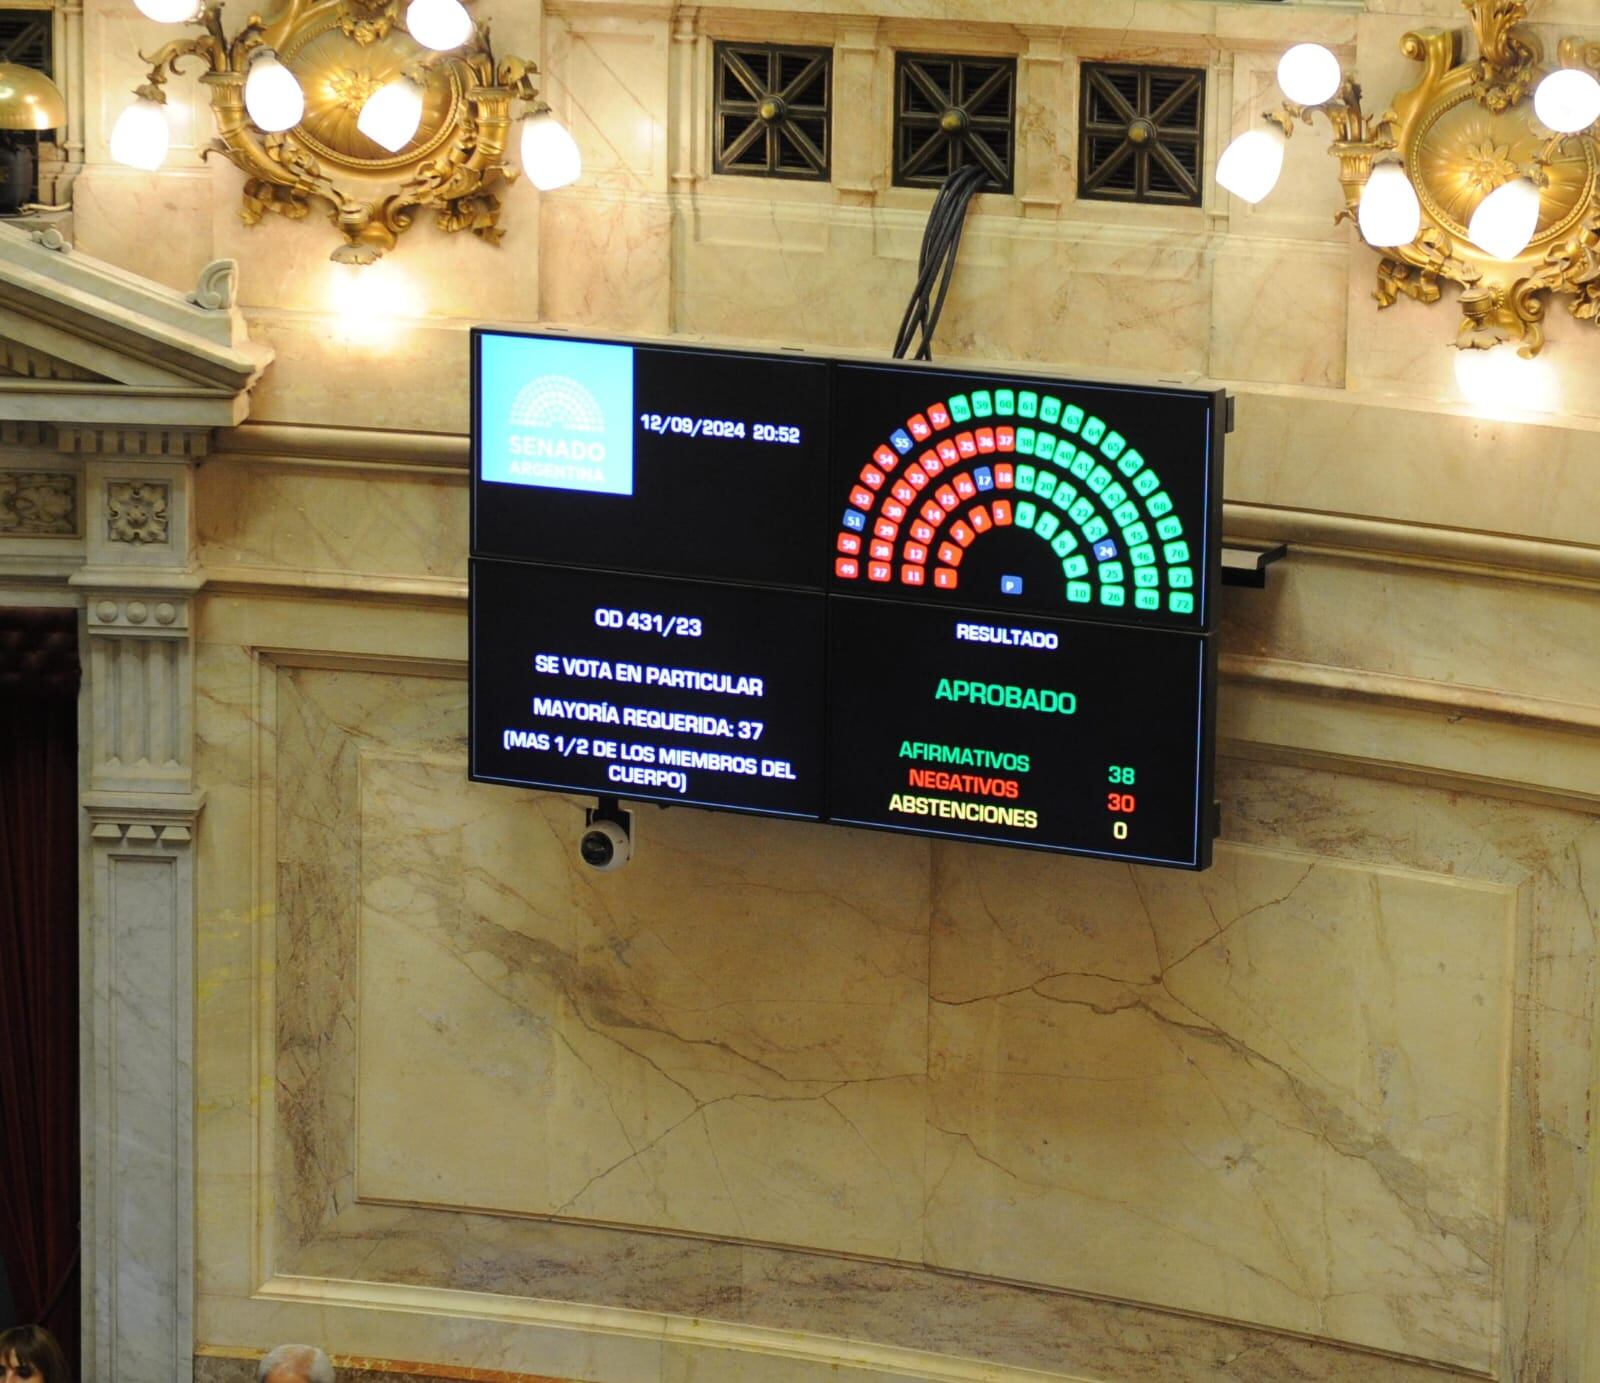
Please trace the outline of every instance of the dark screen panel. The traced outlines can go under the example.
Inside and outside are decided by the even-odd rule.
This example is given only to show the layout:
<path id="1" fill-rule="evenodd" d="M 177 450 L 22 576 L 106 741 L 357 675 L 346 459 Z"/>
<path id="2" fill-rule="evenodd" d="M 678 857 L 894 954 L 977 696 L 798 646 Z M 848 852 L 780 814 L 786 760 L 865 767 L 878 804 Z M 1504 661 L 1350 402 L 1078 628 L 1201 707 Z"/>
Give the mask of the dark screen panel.
<path id="1" fill-rule="evenodd" d="M 1194 391 L 1115 388 L 1008 372 L 961 372 L 531 334 L 474 332 L 471 776 L 480 780 L 802 818 L 1193 868 L 1210 864 L 1215 716 L 1211 592 L 1219 576 L 1223 397 Z"/>
<path id="2" fill-rule="evenodd" d="M 817 594 L 665 580 L 478 559 L 472 565 L 470 776 L 476 779 L 650 800 L 818 818 L 822 811 L 824 598 Z"/>
<path id="3" fill-rule="evenodd" d="M 835 378 L 830 521 L 833 527 L 832 582 L 839 591 L 942 605 L 1049 614 L 1100 622 L 1196 630 L 1209 628 L 1209 592 L 1216 569 L 1213 531 L 1220 494 L 1212 482 L 1216 397 L 1206 393 L 1111 388 L 1016 374 L 949 372 L 917 367 L 839 364 Z"/>
<path id="4" fill-rule="evenodd" d="M 1209 833 L 1199 829 L 1209 809 L 1210 641 L 1204 637 L 1057 620 L 930 608 L 899 602 L 833 597 L 829 613 L 829 815 L 836 821 L 972 839 L 1203 867 L 1210 857 Z"/>
<path id="5" fill-rule="evenodd" d="M 696 578 L 821 588 L 829 557 L 818 537 L 827 473 L 829 363 L 824 361 L 477 331 L 474 335 L 474 554 Z"/>

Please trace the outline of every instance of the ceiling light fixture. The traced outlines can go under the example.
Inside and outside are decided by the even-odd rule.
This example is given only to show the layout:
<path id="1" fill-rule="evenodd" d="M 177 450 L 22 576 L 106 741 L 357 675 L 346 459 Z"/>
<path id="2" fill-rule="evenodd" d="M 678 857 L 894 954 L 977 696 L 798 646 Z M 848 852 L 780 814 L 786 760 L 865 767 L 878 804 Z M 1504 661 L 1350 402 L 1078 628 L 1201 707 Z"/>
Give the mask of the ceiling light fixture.
<path id="1" fill-rule="evenodd" d="M 1277 70 L 1284 103 L 1230 143 L 1216 166 L 1219 185 L 1253 203 L 1272 191 L 1282 167 L 1284 139 L 1319 114 L 1329 122 L 1345 205 L 1334 218 L 1354 220 L 1368 243 L 1382 250 L 1375 297 L 1387 308 L 1403 295 L 1427 304 L 1440 300 L 1444 281 L 1458 285 L 1463 316 L 1455 344 L 1480 350 L 1514 340 L 1525 357 L 1537 354 L 1544 342 L 1544 298 L 1562 295 L 1578 320 L 1600 321 L 1600 101 L 1600 44 L 1561 39 L 1556 70 L 1543 68 L 1535 39 L 1522 31 L 1528 0 L 1461 0 L 1477 39 L 1478 57 L 1459 59 L 1456 34 L 1429 29 L 1405 34 L 1401 50 L 1423 68 L 1415 86 L 1396 95 L 1382 115 L 1367 114 L 1359 85 L 1325 46 L 1299 43 L 1285 52 Z"/>

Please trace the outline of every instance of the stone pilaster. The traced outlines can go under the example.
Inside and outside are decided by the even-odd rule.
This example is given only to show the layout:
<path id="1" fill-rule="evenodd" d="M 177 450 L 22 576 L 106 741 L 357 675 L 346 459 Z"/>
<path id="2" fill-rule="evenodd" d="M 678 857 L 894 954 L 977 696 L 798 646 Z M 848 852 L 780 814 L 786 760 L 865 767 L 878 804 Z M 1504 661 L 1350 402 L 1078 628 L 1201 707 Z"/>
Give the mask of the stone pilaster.
<path id="1" fill-rule="evenodd" d="M 70 444 L 83 458 L 84 564 L 70 579 L 85 601 L 87 734 L 83 749 L 88 864 L 84 913 L 84 1225 L 85 1376 L 113 1383 L 166 1383 L 191 1376 L 193 1333 L 193 1151 L 192 1022 L 194 907 L 193 843 L 203 800 L 193 789 L 192 597 L 201 582 L 192 562 L 192 437 L 78 428 Z"/>

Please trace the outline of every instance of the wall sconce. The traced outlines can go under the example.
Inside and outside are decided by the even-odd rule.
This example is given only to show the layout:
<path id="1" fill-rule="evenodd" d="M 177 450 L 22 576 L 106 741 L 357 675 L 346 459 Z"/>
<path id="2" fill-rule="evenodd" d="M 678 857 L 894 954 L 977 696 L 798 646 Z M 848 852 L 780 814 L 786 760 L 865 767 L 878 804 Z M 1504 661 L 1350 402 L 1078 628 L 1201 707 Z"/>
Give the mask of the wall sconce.
<path id="1" fill-rule="evenodd" d="M 1521 356 L 1532 357 L 1542 349 L 1545 297 L 1565 294 L 1574 318 L 1600 319 L 1600 145 L 1594 123 L 1600 118 L 1600 44 L 1567 37 L 1559 43 L 1559 69 L 1547 71 L 1536 36 L 1519 28 L 1527 16 L 1527 0 L 1462 0 L 1478 42 L 1477 60 L 1457 60 L 1457 33 L 1429 29 L 1405 35 L 1401 51 L 1424 66 L 1420 81 L 1375 119 L 1363 110 L 1361 88 L 1328 50 L 1310 43 L 1286 51 L 1277 72 L 1285 103 L 1265 116 L 1269 126 L 1239 135 L 1219 159 L 1216 177 L 1221 186 L 1253 203 L 1268 195 L 1278 178 L 1286 138 L 1320 112 L 1330 123 L 1346 206 L 1334 219 L 1354 219 L 1367 243 L 1382 250 L 1375 297 L 1388 308 L 1403 294 L 1426 304 L 1440 300 L 1442 279 L 1459 285 L 1463 317 L 1455 344 L 1463 349 L 1486 349 L 1516 339 Z"/>
<path id="2" fill-rule="evenodd" d="M 506 159 L 515 102 L 522 102 L 521 160 L 535 186 L 548 191 L 576 180 L 582 167 L 575 141 L 538 100 L 534 64 L 518 57 L 495 58 L 486 22 L 477 23 L 458 0 L 412 0 L 401 16 L 401 0 L 290 0 L 270 22 L 253 15 L 231 40 L 223 30 L 220 3 L 191 0 L 135 0 L 144 15 L 159 22 L 197 24 L 202 32 L 140 57 L 151 65 L 149 76 L 113 127 L 112 158 L 131 167 L 154 171 L 165 158 L 168 142 L 164 84 L 186 58 L 200 59 L 219 134 L 205 152 L 220 153 L 246 174 L 241 218 L 253 225 L 268 211 L 299 220 L 320 202 L 345 240 L 330 257 L 343 264 L 368 264 L 390 249 L 421 211 L 432 211 L 442 231 L 469 231 L 496 245 L 503 234 L 497 186 L 519 175 Z"/>

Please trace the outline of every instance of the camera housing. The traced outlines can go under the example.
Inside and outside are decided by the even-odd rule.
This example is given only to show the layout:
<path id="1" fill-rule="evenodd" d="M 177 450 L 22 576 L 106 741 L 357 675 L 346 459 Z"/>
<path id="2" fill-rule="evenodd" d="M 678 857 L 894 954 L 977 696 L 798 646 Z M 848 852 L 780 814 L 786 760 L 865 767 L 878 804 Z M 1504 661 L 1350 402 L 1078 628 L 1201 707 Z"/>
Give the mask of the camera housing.
<path id="1" fill-rule="evenodd" d="M 632 829 L 632 813 L 622 809 L 615 798 L 601 798 L 597 807 L 585 810 L 586 826 L 579 843 L 579 854 L 584 863 L 599 873 L 619 869 L 631 859 L 633 850 Z"/>

